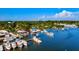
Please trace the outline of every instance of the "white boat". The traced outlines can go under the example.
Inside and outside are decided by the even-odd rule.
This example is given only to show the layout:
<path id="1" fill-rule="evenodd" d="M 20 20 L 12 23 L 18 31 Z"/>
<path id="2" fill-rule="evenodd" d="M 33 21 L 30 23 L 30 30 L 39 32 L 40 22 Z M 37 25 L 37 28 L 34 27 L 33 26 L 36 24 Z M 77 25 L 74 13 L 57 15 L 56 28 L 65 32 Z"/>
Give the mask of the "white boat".
<path id="1" fill-rule="evenodd" d="M 48 36 L 53 37 L 54 35 L 54 33 L 53 32 L 49 32 L 46 30 L 44 30 L 44 33 Z"/>
<path id="2" fill-rule="evenodd" d="M 39 32 L 41 32 L 41 30 L 39 29 L 30 29 L 31 34 L 35 34 Z"/>
<path id="3" fill-rule="evenodd" d="M 28 36 L 29 34 L 29 32 L 24 30 L 18 30 L 17 32 L 22 35 L 24 36 Z"/>
<path id="4" fill-rule="evenodd" d="M 38 29 L 35 31 L 39 32 L 42 30 Z"/>
<path id="5" fill-rule="evenodd" d="M 25 46 L 27 46 L 27 42 L 24 40 L 22 40 L 22 44 Z"/>
<path id="6" fill-rule="evenodd" d="M 4 30 L 0 30 L 0 33 L 3 34 L 8 34 L 8 31 Z"/>
<path id="7" fill-rule="evenodd" d="M 77 28 L 79 27 L 74 24 L 70 25 L 71 24 L 65 24 L 64 27 L 67 28 Z"/>
<path id="8" fill-rule="evenodd" d="M 44 31 L 41 31 L 42 34 Z"/>
<path id="9" fill-rule="evenodd" d="M 22 40 L 19 40 L 15 43 L 17 43 L 17 47 L 22 48 L 23 44 L 22 45 Z"/>
<path id="10" fill-rule="evenodd" d="M 37 36 L 39 36 L 38 32 L 36 35 Z"/>
<path id="11" fill-rule="evenodd" d="M 10 35 L 5 35 L 5 41 L 10 41 L 12 39 L 8 36 Z"/>
<path id="12" fill-rule="evenodd" d="M 16 43 L 14 42 L 12 42 L 10 43 L 12 48 L 15 49 L 16 47 Z"/>
<path id="13" fill-rule="evenodd" d="M 63 30 L 65 30 L 65 28 L 60 29 Z"/>
<path id="14" fill-rule="evenodd" d="M 40 44 L 42 41 L 39 39 L 35 37 L 37 36 L 34 36 L 32 40 L 36 43 Z"/>
<path id="15" fill-rule="evenodd" d="M 16 35 L 12 33 L 8 33 L 12 36 L 11 37 L 15 39 L 16 37 Z"/>
<path id="16" fill-rule="evenodd" d="M 55 33 L 51 32 L 47 34 L 52 37 L 55 35 L 53 34 Z"/>
<path id="17" fill-rule="evenodd" d="M 3 51 L 3 45 L 0 45 L 0 51 Z"/>
<path id="18" fill-rule="evenodd" d="M 44 29 L 43 32 L 47 33 L 48 31 Z"/>
<path id="19" fill-rule="evenodd" d="M 5 50 L 10 50 L 11 48 L 11 47 L 10 43 L 4 43 L 4 46 Z"/>

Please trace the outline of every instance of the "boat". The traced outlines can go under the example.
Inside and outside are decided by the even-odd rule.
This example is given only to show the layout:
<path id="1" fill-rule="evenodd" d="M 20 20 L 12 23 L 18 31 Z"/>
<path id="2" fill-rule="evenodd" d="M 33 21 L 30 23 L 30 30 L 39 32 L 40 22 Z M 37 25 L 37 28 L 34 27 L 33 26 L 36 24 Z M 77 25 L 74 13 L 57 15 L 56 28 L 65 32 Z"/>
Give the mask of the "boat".
<path id="1" fill-rule="evenodd" d="M 48 31 L 44 29 L 43 32 L 47 33 Z"/>
<path id="2" fill-rule="evenodd" d="M 21 34 L 21 35 L 26 37 L 27 36 L 29 35 L 29 32 L 24 30 L 18 30 L 17 33 Z"/>
<path id="3" fill-rule="evenodd" d="M 15 39 L 16 37 L 16 35 L 10 32 L 9 35 L 13 38 Z"/>
<path id="4" fill-rule="evenodd" d="M 22 48 L 23 47 L 22 40 L 18 40 L 16 43 L 16 45 L 18 48 Z"/>
<path id="5" fill-rule="evenodd" d="M 0 45 L 0 51 L 3 51 L 3 45 Z"/>
<path id="6" fill-rule="evenodd" d="M 3 41 L 5 38 L 5 34 L 1 34 L 0 32 L 0 41 Z"/>
<path id="7" fill-rule="evenodd" d="M 46 35 L 50 37 L 54 37 L 54 33 L 46 33 Z"/>
<path id="8" fill-rule="evenodd" d="M 47 30 L 43 30 L 43 31 L 46 35 L 51 37 L 55 35 L 54 34 L 53 32 L 48 32 Z"/>
<path id="9" fill-rule="evenodd" d="M 54 33 L 53 32 L 49 32 L 47 35 L 52 37 L 53 35 L 54 37 Z"/>
<path id="10" fill-rule="evenodd" d="M 41 31 L 42 34 L 44 31 Z"/>
<path id="11" fill-rule="evenodd" d="M 27 47 L 27 42 L 24 40 L 22 40 L 22 44 L 26 47 Z"/>
<path id="12" fill-rule="evenodd" d="M 11 48 L 11 47 L 10 43 L 7 43 L 7 42 L 3 44 L 5 49 L 5 50 L 9 51 Z"/>
<path id="13" fill-rule="evenodd" d="M 65 28 L 61 28 L 61 30 L 65 30 Z"/>
<path id="14" fill-rule="evenodd" d="M 16 42 L 12 42 L 10 43 L 13 50 L 14 49 L 16 48 Z"/>
<path id="15" fill-rule="evenodd" d="M 30 29 L 31 34 L 35 34 L 39 32 L 41 32 L 41 30 L 34 27 L 31 28 L 33 29 Z"/>
<path id="16" fill-rule="evenodd" d="M 35 42 L 35 43 L 40 44 L 42 41 L 35 36 L 31 39 Z"/>
<path id="17" fill-rule="evenodd" d="M 0 30 L 0 34 L 8 34 L 8 31 L 4 30 Z"/>
<path id="18" fill-rule="evenodd" d="M 5 50 L 3 48 L 3 42 L 5 39 L 5 34 L 1 32 L 0 33 L 0 51 L 1 51 Z"/>
<path id="19" fill-rule="evenodd" d="M 36 36 L 39 36 L 39 33 L 37 33 Z"/>

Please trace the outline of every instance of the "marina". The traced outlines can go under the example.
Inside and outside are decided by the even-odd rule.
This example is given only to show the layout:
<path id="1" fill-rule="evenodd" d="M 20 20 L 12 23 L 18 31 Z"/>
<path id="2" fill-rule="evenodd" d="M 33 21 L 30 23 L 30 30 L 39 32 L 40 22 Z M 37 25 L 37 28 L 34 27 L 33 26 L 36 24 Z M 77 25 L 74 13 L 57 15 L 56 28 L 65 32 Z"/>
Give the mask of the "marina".
<path id="1" fill-rule="evenodd" d="M 79 45 L 78 41 L 79 43 L 79 39 L 77 38 L 79 38 L 78 34 L 79 32 L 79 28 L 64 28 L 63 30 L 61 29 L 57 30 L 59 29 L 55 30 L 57 29 L 49 29 L 45 30 L 45 29 L 41 32 L 42 31 L 36 32 L 36 36 L 35 34 L 29 34 L 28 36 L 28 40 L 23 40 L 25 39 L 21 38 L 19 34 L 17 35 L 16 35 L 12 33 L 6 32 L 8 31 L 2 31 L 1 29 L 2 33 L 0 31 L 1 36 L 0 34 L 0 42 L 1 42 L 0 46 L 0 50 L 3 51 L 18 51 L 16 50 L 21 51 L 19 50 L 24 51 L 73 51 L 74 49 L 74 51 L 79 49 L 78 43 Z M 3 35 L 4 33 L 5 35 L 6 36 Z M 3 40 L 2 38 L 3 36 Z M 26 37 L 27 39 L 27 36 Z M 73 41 L 70 41 L 71 40 Z"/>
<path id="2" fill-rule="evenodd" d="M 77 8 L 59 8 L 61 9 L 57 8 L 1 8 L 0 11 L 0 51 L 79 51 L 79 34 L 78 36 L 79 32 L 79 11 L 78 13 L 79 9 Z"/>

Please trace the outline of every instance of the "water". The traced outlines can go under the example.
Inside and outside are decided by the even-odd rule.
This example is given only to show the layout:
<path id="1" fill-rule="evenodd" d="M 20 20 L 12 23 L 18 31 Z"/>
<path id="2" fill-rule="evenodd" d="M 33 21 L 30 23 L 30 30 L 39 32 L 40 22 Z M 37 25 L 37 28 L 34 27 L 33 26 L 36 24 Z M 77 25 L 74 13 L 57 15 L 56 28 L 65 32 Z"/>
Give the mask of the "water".
<path id="1" fill-rule="evenodd" d="M 39 38 L 42 40 L 42 43 L 38 44 L 40 45 L 35 44 L 32 42 L 30 42 L 28 47 L 22 50 L 27 51 L 79 51 L 79 28 L 70 28 L 68 29 L 62 30 L 50 29 L 46 30 L 49 32 L 53 32 L 54 34 L 54 38 L 53 36 L 51 37 L 48 36 L 44 33 L 40 33 L 42 32 L 38 33 L 39 34 L 38 37 Z M 32 37 L 32 36 L 31 35 L 31 37 Z"/>

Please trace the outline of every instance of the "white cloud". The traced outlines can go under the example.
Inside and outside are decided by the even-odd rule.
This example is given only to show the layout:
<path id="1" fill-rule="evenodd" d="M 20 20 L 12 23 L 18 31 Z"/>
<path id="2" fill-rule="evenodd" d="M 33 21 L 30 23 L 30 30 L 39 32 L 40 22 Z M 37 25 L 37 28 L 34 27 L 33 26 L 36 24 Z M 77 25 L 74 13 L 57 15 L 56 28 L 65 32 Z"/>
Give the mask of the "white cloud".
<path id="1" fill-rule="evenodd" d="M 57 18 L 59 17 L 62 18 L 67 17 L 71 17 L 72 16 L 72 12 L 69 12 L 65 10 L 63 10 L 63 11 L 59 13 L 54 15 L 54 17 L 58 17 Z"/>
<path id="2" fill-rule="evenodd" d="M 62 12 L 50 15 L 44 15 L 40 17 L 37 18 L 44 20 L 42 19 L 51 20 L 79 20 L 79 11 L 77 12 L 72 12 L 64 10 Z"/>

